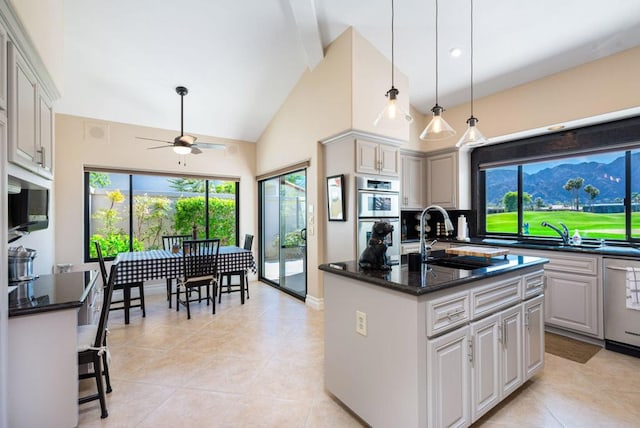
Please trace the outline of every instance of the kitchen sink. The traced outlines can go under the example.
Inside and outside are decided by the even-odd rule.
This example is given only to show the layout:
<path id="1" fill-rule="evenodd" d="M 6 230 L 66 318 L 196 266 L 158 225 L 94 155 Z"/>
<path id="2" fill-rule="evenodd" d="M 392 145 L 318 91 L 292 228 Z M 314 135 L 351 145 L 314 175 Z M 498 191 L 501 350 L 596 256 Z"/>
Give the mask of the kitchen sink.
<path id="1" fill-rule="evenodd" d="M 470 270 L 487 267 L 492 265 L 492 262 L 484 258 L 469 256 L 459 256 L 457 257 L 447 257 L 428 259 L 427 264 L 457 269 Z"/>

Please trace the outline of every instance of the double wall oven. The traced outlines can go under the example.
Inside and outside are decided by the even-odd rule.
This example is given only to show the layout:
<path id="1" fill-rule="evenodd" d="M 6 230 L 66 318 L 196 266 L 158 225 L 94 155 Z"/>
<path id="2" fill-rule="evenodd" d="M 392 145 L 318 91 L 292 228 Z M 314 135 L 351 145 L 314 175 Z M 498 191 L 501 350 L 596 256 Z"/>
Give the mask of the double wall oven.
<path id="1" fill-rule="evenodd" d="M 400 183 L 398 179 L 388 178 L 378 178 L 358 176 L 356 181 L 357 187 L 356 191 L 357 195 L 357 259 L 367 246 L 371 235 L 372 227 L 376 221 L 385 221 L 391 224 L 394 230 L 386 237 L 387 247 L 387 256 L 391 264 L 400 264 L 400 206 L 399 197 Z"/>

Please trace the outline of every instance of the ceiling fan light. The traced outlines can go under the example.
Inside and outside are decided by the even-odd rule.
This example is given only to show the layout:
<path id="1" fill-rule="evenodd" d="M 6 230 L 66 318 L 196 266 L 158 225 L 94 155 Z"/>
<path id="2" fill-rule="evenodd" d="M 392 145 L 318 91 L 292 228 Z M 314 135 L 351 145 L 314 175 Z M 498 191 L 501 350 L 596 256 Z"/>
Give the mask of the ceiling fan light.
<path id="1" fill-rule="evenodd" d="M 173 151 L 177 154 L 182 155 L 190 154 L 191 153 L 191 149 L 190 147 L 177 145 L 173 147 Z"/>
<path id="2" fill-rule="evenodd" d="M 467 120 L 468 128 L 457 143 L 456 147 L 460 148 L 464 146 L 470 148 L 475 147 L 486 144 L 489 142 L 480 131 L 476 126 L 478 119 L 472 116 Z"/>
<path id="3" fill-rule="evenodd" d="M 432 109 L 433 115 L 432 119 L 420 135 L 419 138 L 426 141 L 433 141 L 445 139 L 454 136 L 456 133 L 454 129 L 450 126 L 442 116 L 443 108 L 437 104 Z"/>

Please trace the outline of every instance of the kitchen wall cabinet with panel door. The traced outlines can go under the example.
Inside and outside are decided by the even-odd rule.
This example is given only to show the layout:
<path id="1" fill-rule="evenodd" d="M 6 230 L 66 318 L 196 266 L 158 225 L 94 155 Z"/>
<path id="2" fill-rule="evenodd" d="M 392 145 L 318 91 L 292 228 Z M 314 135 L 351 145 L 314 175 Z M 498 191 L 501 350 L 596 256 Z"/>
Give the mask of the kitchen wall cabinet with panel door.
<path id="1" fill-rule="evenodd" d="M 5 28 L 0 24 L 0 110 L 6 111 L 7 107 L 7 73 L 8 69 L 7 64 L 7 47 L 8 41 L 7 32 Z"/>
<path id="2" fill-rule="evenodd" d="M 398 176 L 399 172 L 400 155 L 398 147 L 381 143 L 358 139 L 356 142 L 356 172 L 366 174 L 373 175 Z"/>
<path id="3" fill-rule="evenodd" d="M 423 158 L 418 156 L 403 154 L 400 155 L 401 163 L 401 209 L 421 209 L 425 207 L 424 175 L 425 177 Z"/>
<path id="4" fill-rule="evenodd" d="M 8 42 L 7 49 L 8 70 L 7 77 L 8 153 L 9 161 L 46 178 L 52 178 L 53 174 L 52 154 L 53 150 L 53 113 L 50 100 L 39 83 L 36 75 L 32 70 L 27 61 L 12 42 Z"/>
<path id="5" fill-rule="evenodd" d="M 458 193 L 459 180 L 458 155 L 457 151 L 429 156 L 425 158 L 426 166 L 426 205 L 439 205 L 445 208 L 459 208 Z"/>

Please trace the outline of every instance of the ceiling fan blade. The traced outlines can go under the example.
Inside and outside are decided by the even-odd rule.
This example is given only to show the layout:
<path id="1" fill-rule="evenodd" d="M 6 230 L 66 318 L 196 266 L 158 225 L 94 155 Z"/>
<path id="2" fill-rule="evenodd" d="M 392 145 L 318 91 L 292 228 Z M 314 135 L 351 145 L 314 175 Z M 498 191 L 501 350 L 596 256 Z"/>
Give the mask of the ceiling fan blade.
<path id="1" fill-rule="evenodd" d="M 226 145 L 225 144 L 217 143 L 210 143 L 200 142 L 192 145 L 192 146 L 196 146 L 203 149 L 207 149 L 222 150 L 226 149 Z"/>
<path id="2" fill-rule="evenodd" d="M 195 147 L 192 146 L 191 149 L 191 154 L 201 154 L 202 152 L 199 148 Z"/>
<path id="3" fill-rule="evenodd" d="M 171 145 L 168 145 L 164 146 L 158 146 L 146 148 L 149 149 L 157 149 L 166 148 L 170 148 L 173 146 Z M 171 142 L 170 144 L 172 144 Z"/>
<path id="4" fill-rule="evenodd" d="M 160 142 L 168 143 L 169 144 L 173 144 L 173 142 L 164 140 L 157 139 L 151 138 L 141 137 L 137 136 L 134 138 L 145 140 Z"/>

